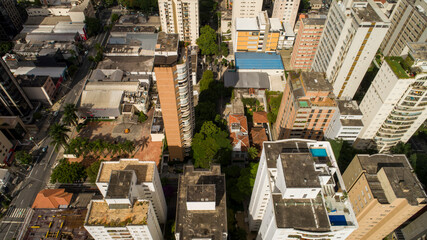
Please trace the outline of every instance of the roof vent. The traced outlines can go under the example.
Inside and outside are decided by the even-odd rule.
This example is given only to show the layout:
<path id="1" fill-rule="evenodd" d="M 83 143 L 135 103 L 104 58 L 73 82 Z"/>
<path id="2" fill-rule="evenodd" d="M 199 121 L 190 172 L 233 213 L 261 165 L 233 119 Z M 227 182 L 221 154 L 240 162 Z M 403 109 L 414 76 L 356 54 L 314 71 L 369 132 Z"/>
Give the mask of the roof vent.
<path id="1" fill-rule="evenodd" d="M 313 80 L 315 81 L 313 82 L 318 83 L 318 80 L 316 79 Z"/>

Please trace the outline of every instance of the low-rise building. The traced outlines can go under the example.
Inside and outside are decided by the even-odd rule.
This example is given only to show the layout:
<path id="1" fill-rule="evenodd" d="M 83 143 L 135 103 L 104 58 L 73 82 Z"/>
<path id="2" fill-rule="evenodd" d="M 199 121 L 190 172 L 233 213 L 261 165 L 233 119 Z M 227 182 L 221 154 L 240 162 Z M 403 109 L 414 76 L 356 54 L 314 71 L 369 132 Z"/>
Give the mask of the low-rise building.
<path id="1" fill-rule="evenodd" d="M 249 134 L 248 124 L 246 116 L 242 114 L 232 114 L 228 116 L 228 125 L 230 134 L 230 138 L 232 143 L 232 158 L 233 162 L 245 162 L 247 158 L 247 153 L 250 146 L 249 137 L 248 132 Z"/>
<path id="2" fill-rule="evenodd" d="M 53 78 L 49 76 L 24 75 L 23 75 L 16 76 L 16 78 L 24 91 L 30 100 L 39 101 L 43 103 L 47 104 L 51 106 L 53 105 L 54 97 L 56 93 L 57 88 L 56 87 L 59 78 Z"/>
<path id="3" fill-rule="evenodd" d="M 331 147 L 329 143 L 311 140 L 289 139 L 277 141 L 264 142 L 253 190 L 249 206 L 249 230 L 258 232 L 257 239 L 345 239 L 358 228 L 358 224 L 350 202 L 346 196 L 346 190 Z"/>
<path id="4" fill-rule="evenodd" d="M 351 202 L 359 224 L 359 228 L 350 235 L 348 239 L 382 239 L 424 207 L 426 206 L 427 197 L 425 192 L 405 155 L 391 155 L 377 154 L 375 155 L 356 155 L 344 172 L 343 177 L 345 188 L 348 189 L 348 197 Z"/>
<path id="5" fill-rule="evenodd" d="M 5 137 L 11 141 L 14 140 L 22 140 L 26 134 L 27 134 L 28 130 L 26 126 L 23 122 L 20 117 L 16 116 L 0 116 L 0 130 L 5 136 Z"/>
<path id="6" fill-rule="evenodd" d="M 236 91 L 243 94 L 248 95 L 254 94 L 257 95 L 264 95 L 265 90 L 270 90 L 270 82 L 268 74 L 264 72 L 234 72 L 230 71 L 224 73 L 224 87 L 232 87 Z"/>
<path id="7" fill-rule="evenodd" d="M 358 106 L 356 101 L 337 100 L 338 110 L 334 116 L 328 128 L 325 132 L 325 137 L 329 139 L 341 139 L 348 142 L 353 143 L 357 138 L 363 128 L 363 124 L 362 119 L 363 115 Z"/>
<path id="8" fill-rule="evenodd" d="M 183 174 L 179 177 L 178 186 L 178 193 L 175 229 L 175 240 L 202 239 L 213 239 L 226 240 L 228 235 L 227 228 L 227 215 L 226 200 L 225 175 L 221 173 L 221 169 L 219 165 L 212 165 L 209 170 L 195 170 L 193 165 L 185 165 Z"/>
<path id="9" fill-rule="evenodd" d="M 33 203 L 32 208 L 38 208 L 43 209 L 54 208 L 52 209 L 61 208 L 68 208 L 71 202 L 73 195 L 72 193 L 65 192 L 65 189 L 44 189 L 38 193 Z"/>

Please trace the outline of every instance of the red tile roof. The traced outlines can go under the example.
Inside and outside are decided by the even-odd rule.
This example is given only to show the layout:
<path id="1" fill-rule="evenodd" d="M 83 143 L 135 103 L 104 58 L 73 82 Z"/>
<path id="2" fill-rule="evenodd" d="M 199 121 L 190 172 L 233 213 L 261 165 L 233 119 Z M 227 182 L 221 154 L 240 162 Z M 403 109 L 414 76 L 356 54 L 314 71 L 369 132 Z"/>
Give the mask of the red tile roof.
<path id="1" fill-rule="evenodd" d="M 229 117 L 228 121 L 230 130 L 231 132 L 231 124 L 234 123 L 240 123 L 240 132 L 244 133 L 248 133 L 248 125 L 246 116 L 242 114 L 230 114 Z"/>
<path id="2" fill-rule="evenodd" d="M 244 135 L 240 133 L 235 134 L 234 132 L 230 134 L 230 137 L 232 141 L 233 148 L 240 143 L 241 149 L 240 151 L 247 151 L 250 146 L 249 137 L 248 135 Z"/>
<path id="3" fill-rule="evenodd" d="M 32 206 L 32 208 L 59 208 L 60 205 L 69 205 L 71 201 L 72 197 L 72 195 L 74 194 L 65 192 L 65 189 L 44 189 L 38 193 L 36 198 Z"/>
<path id="4" fill-rule="evenodd" d="M 253 121 L 255 124 L 262 123 L 260 124 L 264 123 L 268 123 L 268 119 L 267 114 L 266 112 L 253 112 Z"/>
<path id="5" fill-rule="evenodd" d="M 259 127 L 253 127 L 250 133 L 252 141 L 252 145 L 256 146 L 260 151 L 258 152 L 261 152 L 263 144 L 264 141 L 268 141 L 268 138 L 266 133 L 265 128 Z"/>

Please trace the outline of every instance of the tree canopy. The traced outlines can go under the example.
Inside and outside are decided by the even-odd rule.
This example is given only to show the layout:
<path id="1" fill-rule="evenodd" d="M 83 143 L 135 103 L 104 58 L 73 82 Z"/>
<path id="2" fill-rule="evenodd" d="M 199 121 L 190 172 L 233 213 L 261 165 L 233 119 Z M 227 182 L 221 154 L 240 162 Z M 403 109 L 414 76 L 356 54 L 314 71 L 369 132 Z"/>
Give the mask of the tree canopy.
<path id="1" fill-rule="evenodd" d="M 214 73 L 210 70 L 206 70 L 203 74 L 201 79 L 199 83 L 200 87 L 200 92 L 204 91 L 205 90 L 209 89 L 210 84 L 214 81 L 213 74 Z"/>
<path id="2" fill-rule="evenodd" d="M 211 163 L 215 161 L 218 162 L 225 162 L 229 160 L 229 156 L 231 153 L 231 143 L 228 137 L 228 133 L 222 130 L 211 121 L 207 121 L 202 125 L 200 132 L 195 134 L 192 145 L 193 154 L 194 162 L 195 167 L 209 168 Z"/>
<path id="3" fill-rule="evenodd" d="M 237 182 L 237 186 L 240 192 L 247 197 L 251 195 L 255 180 L 258 168 L 259 163 L 250 163 L 250 166 L 241 170 L 240 175 Z"/>
<path id="4" fill-rule="evenodd" d="M 13 43 L 8 41 L 3 41 L 5 42 L 0 42 L 0 56 L 2 56 L 9 52 L 13 47 Z"/>
<path id="5" fill-rule="evenodd" d="M 15 154 L 15 158 L 17 159 L 20 164 L 27 164 L 31 163 L 32 159 L 32 155 L 25 151 L 24 151 L 20 150 L 22 151 L 17 151 Z"/>
<path id="6" fill-rule="evenodd" d="M 76 126 L 78 122 L 78 117 L 76 113 L 78 110 L 78 109 L 75 104 L 69 103 L 65 105 L 64 110 L 64 116 L 63 120 L 65 124 L 69 125 L 73 125 Z"/>
<path id="7" fill-rule="evenodd" d="M 202 55 L 213 55 L 218 53 L 217 35 L 214 29 L 213 29 L 208 25 L 204 25 L 200 30 L 200 35 L 196 42 L 200 49 Z"/>
<path id="8" fill-rule="evenodd" d="M 61 146 L 65 146 L 67 145 L 67 141 L 69 138 L 70 137 L 66 134 L 71 131 L 70 130 L 68 127 L 63 124 L 55 123 L 55 124 L 51 126 L 49 131 L 49 135 L 52 139 L 51 144 L 54 145 L 56 144 L 56 150 L 58 150 L 58 147 Z"/>
<path id="9" fill-rule="evenodd" d="M 154 12 L 157 10 L 158 6 L 158 1 L 156 0 L 119 0 L 118 2 L 124 6 L 128 8 L 137 9 L 142 11 L 146 13 L 153 12 Z"/>
<path id="10" fill-rule="evenodd" d="M 54 184 L 55 183 L 73 183 L 80 182 L 84 181 L 87 175 L 84 166 L 80 163 L 75 162 L 71 163 L 66 160 L 67 159 L 62 159 L 58 165 L 53 169 L 51 176 L 50 182 Z"/>
<path id="11" fill-rule="evenodd" d="M 86 169 L 86 173 L 91 183 L 95 183 L 101 163 L 102 162 L 98 160 L 93 163 L 87 168 Z"/>
<path id="12" fill-rule="evenodd" d="M 98 18 L 94 18 L 86 17 L 85 21 L 84 21 L 86 25 L 87 32 L 89 36 L 89 37 L 94 36 L 101 32 L 101 23 L 99 19 Z"/>
<path id="13" fill-rule="evenodd" d="M 248 154 L 250 159 L 252 160 L 256 158 L 258 155 L 258 149 L 255 147 L 250 147 L 248 150 Z"/>

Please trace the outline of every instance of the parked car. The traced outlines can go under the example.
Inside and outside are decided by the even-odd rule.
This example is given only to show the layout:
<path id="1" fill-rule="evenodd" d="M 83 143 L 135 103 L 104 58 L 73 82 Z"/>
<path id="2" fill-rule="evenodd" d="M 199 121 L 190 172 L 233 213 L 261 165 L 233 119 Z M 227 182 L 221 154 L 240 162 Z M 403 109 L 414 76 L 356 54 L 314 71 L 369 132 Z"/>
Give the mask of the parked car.
<path id="1" fill-rule="evenodd" d="M 41 150 L 43 153 L 47 152 L 48 146 L 46 146 L 41 149 Z"/>

